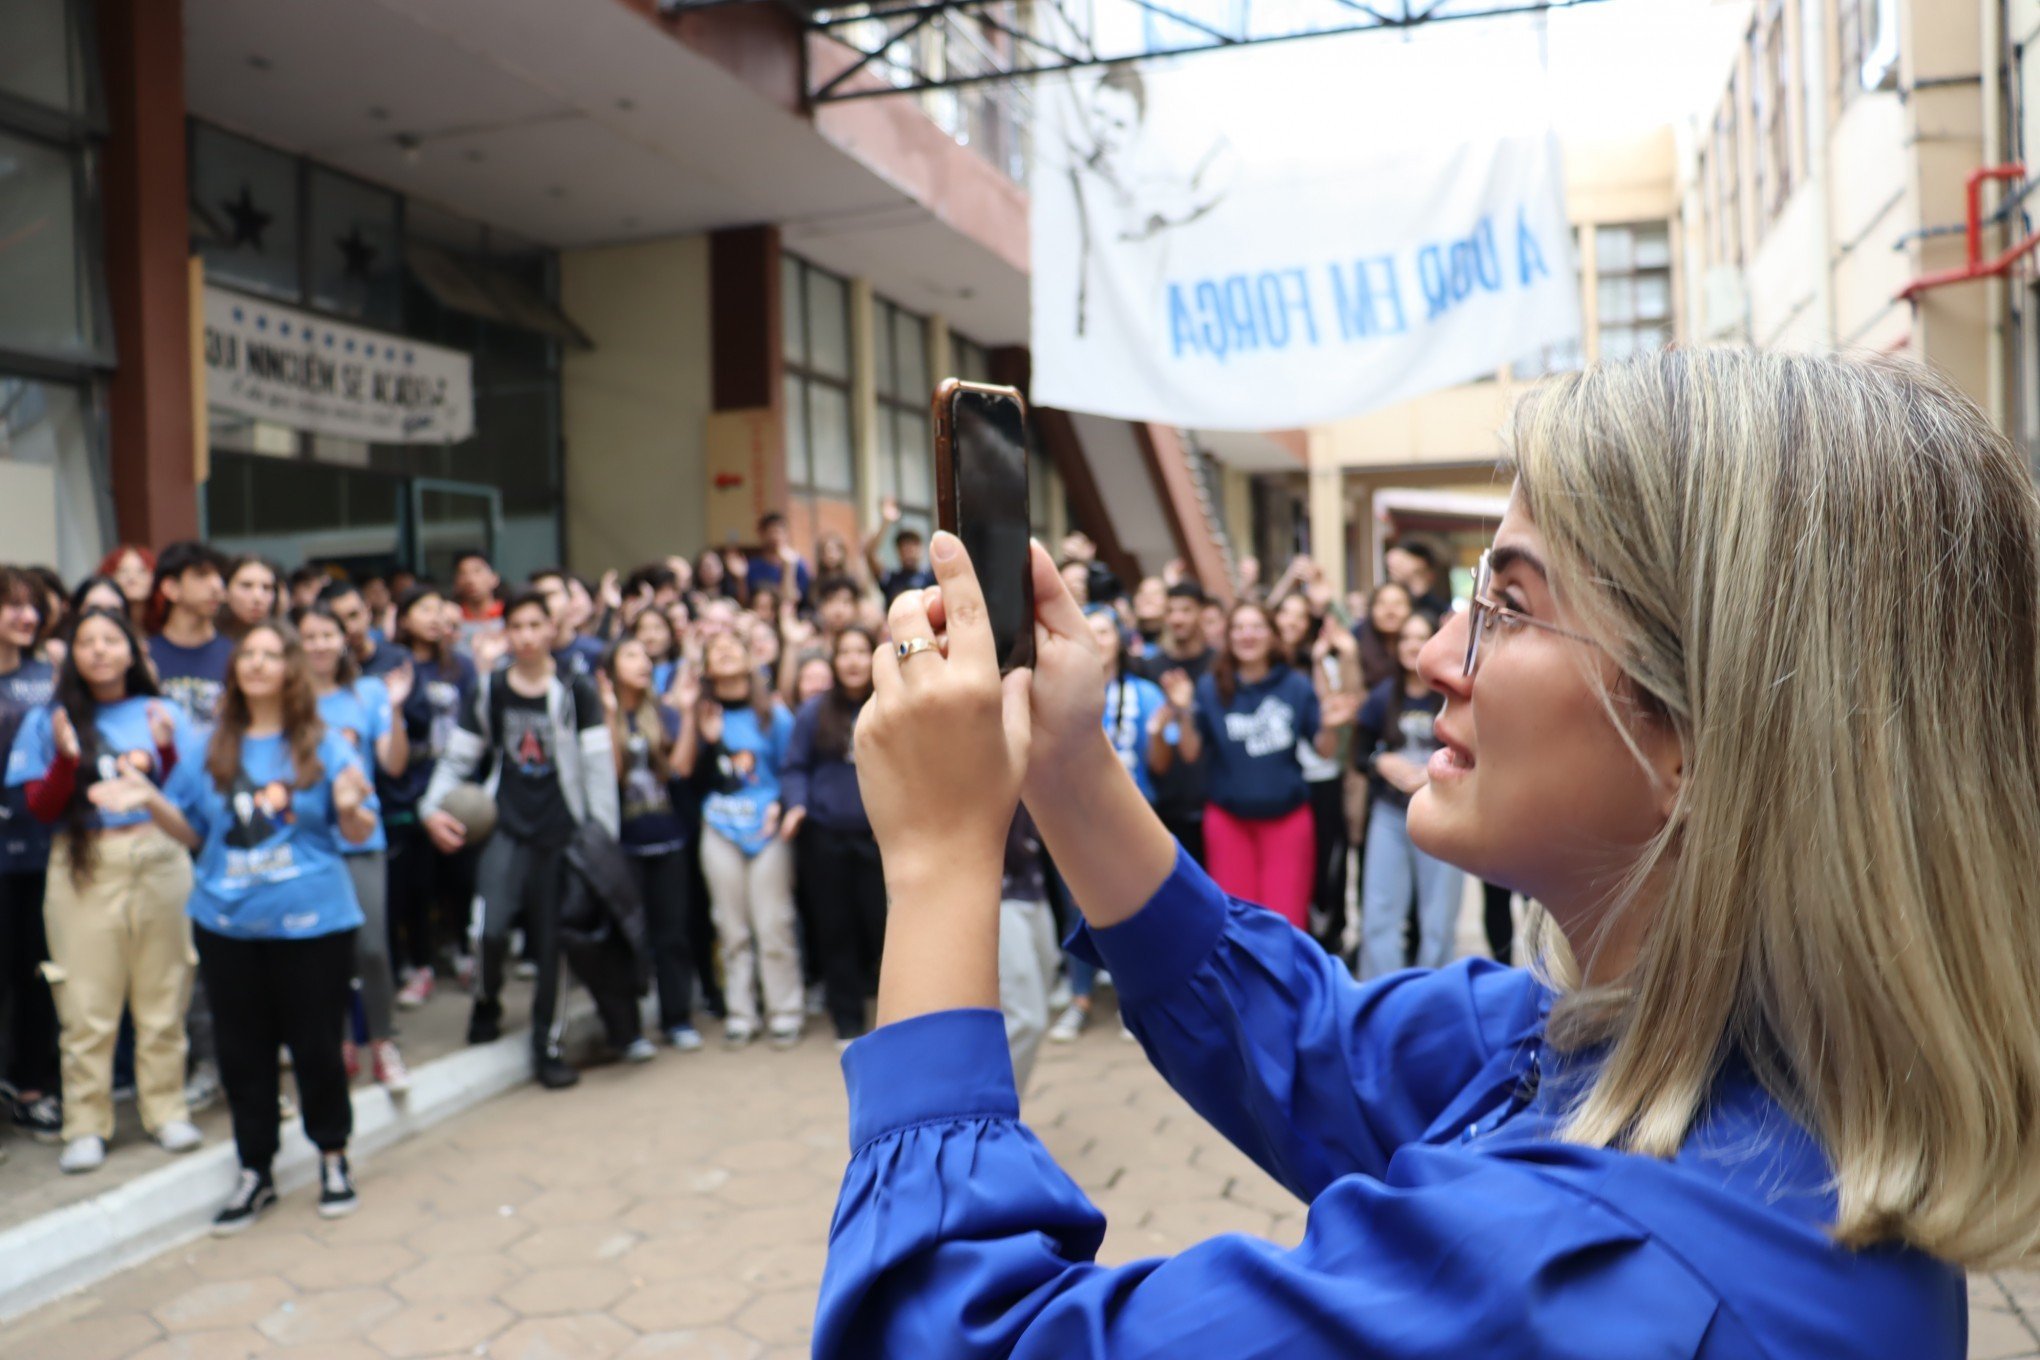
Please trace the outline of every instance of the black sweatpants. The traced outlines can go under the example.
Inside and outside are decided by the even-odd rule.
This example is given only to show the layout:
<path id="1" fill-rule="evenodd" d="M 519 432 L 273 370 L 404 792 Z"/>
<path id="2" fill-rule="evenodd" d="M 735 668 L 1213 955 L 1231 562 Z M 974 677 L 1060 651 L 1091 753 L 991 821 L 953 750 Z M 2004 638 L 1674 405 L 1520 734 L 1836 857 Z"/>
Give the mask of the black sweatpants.
<path id="1" fill-rule="evenodd" d="M 878 845 L 870 833 L 831 830 L 810 821 L 801 831 L 802 848 L 807 851 L 802 869 L 813 885 L 816 938 L 827 1008 L 839 1038 L 855 1038 L 865 1033 L 865 999 L 878 974 L 885 932 L 887 898 Z"/>
<path id="2" fill-rule="evenodd" d="M 1344 803 L 1344 782 L 1342 776 L 1307 784 L 1316 838 L 1317 856 L 1314 893 L 1315 914 L 1324 925 L 1318 941 L 1329 953 L 1338 954 L 1347 922 L 1348 861 L 1350 845 Z"/>
<path id="3" fill-rule="evenodd" d="M 631 855 L 628 860 L 646 914 L 654 977 L 657 983 L 660 1027 L 664 1031 L 692 1025 L 695 972 L 690 901 L 692 845 L 650 855 Z"/>
<path id="4" fill-rule="evenodd" d="M 1204 834 L 1204 813 L 1202 807 L 1194 809 L 1158 809 L 1158 813 L 1166 829 L 1202 868 L 1206 865 Z"/>
<path id="5" fill-rule="evenodd" d="M 352 1133 L 352 1110 L 341 1045 L 355 956 L 354 929 L 303 939 L 236 939 L 194 925 L 194 934 L 213 1019 L 219 1065 L 241 1163 L 245 1168 L 267 1173 L 278 1150 L 279 1046 L 290 1051 L 305 1133 L 322 1152 L 343 1152 Z"/>
<path id="6" fill-rule="evenodd" d="M 18 1090 L 56 1095 L 60 1087 L 57 1022 L 51 993 L 40 967 L 49 957 L 44 921 L 44 872 L 0 875 L 0 1042 L 6 1049 L 0 1072 Z"/>
<path id="7" fill-rule="evenodd" d="M 388 910 L 393 968 L 440 968 L 441 951 L 460 948 L 470 929 L 469 913 L 475 890 L 475 852 L 469 848 L 450 856 L 439 851 L 414 815 L 388 823 Z"/>

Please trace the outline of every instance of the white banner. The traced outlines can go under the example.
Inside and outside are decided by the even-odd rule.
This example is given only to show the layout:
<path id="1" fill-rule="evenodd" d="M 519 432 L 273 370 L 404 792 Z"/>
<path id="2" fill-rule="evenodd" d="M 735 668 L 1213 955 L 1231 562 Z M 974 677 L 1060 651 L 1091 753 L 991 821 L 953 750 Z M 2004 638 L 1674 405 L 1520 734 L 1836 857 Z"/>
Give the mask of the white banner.
<path id="1" fill-rule="evenodd" d="M 468 439 L 473 429 L 471 362 L 465 353 L 311 315 L 295 308 L 208 286 L 204 298 L 204 352 L 209 406 L 315 433 L 379 443 L 445 443 Z"/>
<path id="2" fill-rule="evenodd" d="M 1494 371 L 1580 333 L 1579 291 L 1558 146 L 1533 89 L 1515 107 L 1497 107 L 1491 80 L 1461 47 L 1425 50 L 1368 34 L 1369 49 L 1341 39 L 1191 58 L 1157 71 L 1121 67 L 1038 84 L 1032 207 L 1032 394 L 1040 405 L 1195 428 L 1253 430 L 1294 428 L 1350 417 Z M 1327 69 L 1334 46 L 1354 61 Z"/>

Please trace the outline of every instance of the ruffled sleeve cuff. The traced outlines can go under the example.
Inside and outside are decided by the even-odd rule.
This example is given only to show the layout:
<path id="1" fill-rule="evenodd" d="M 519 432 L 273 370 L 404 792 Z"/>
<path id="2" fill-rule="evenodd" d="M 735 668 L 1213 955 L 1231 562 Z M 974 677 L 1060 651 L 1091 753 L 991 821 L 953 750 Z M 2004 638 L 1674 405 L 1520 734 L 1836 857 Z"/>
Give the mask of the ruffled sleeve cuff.
<path id="1" fill-rule="evenodd" d="M 1002 1014 L 995 1009 L 971 1008 L 931 1013 L 880 1027 L 852 1044 L 841 1057 L 848 1090 L 850 1142 L 853 1153 L 876 1139 L 917 1125 L 973 1119 L 1018 1120 L 1019 1105 Z"/>
<path id="2" fill-rule="evenodd" d="M 1228 899 L 1193 858 L 1179 845 L 1176 864 L 1170 876 L 1139 911 L 1122 923 L 1097 931 L 1081 923 L 1065 942 L 1072 953 L 1108 970 L 1123 1003 L 1131 1004 L 1169 994 L 1185 983 L 1212 954 L 1225 931 Z"/>

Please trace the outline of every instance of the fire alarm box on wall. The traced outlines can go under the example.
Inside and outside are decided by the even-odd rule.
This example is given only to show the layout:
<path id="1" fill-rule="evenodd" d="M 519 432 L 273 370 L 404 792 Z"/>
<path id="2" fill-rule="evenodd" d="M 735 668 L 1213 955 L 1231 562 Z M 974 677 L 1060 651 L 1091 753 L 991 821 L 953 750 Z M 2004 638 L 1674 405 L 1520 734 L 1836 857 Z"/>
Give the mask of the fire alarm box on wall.
<path id="1" fill-rule="evenodd" d="M 705 529 L 709 546 L 747 542 L 755 535 L 758 518 L 783 500 L 784 473 L 780 429 L 769 407 L 714 413 L 707 418 L 705 429 Z"/>

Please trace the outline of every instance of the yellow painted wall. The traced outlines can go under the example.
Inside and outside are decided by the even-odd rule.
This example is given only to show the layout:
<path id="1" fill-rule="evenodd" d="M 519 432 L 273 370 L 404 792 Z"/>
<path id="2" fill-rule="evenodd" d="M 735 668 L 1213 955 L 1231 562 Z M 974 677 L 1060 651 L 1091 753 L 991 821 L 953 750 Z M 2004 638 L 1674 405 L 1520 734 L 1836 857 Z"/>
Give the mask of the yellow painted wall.
<path id="1" fill-rule="evenodd" d="M 704 425 L 710 410 L 710 369 L 708 241 L 695 237 L 567 252 L 561 255 L 561 305 L 593 339 L 593 351 L 568 353 L 563 366 L 567 555 L 570 568 L 584 573 L 657 559 L 704 542 Z"/>

